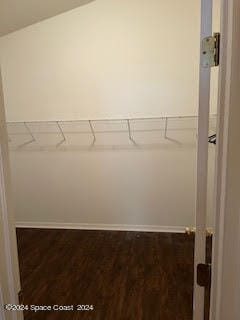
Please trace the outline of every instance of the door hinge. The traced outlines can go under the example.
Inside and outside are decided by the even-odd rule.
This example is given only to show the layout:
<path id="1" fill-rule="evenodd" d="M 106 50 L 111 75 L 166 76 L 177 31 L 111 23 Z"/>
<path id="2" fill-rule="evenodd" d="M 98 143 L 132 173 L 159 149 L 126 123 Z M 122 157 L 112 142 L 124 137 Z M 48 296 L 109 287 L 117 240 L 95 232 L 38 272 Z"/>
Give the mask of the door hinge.
<path id="1" fill-rule="evenodd" d="M 202 42 L 202 66 L 206 68 L 210 68 L 215 66 L 219 66 L 220 52 L 220 33 L 214 33 L 214 35 L 213 36 L 209 36 L 203 39 Z"/>
<path id="2" fill-rule="evenodd" d="M 211 285 L 211 264 L 198 264 L 197 267 L 197 284 L 202 287 L 210 287 Z"/>

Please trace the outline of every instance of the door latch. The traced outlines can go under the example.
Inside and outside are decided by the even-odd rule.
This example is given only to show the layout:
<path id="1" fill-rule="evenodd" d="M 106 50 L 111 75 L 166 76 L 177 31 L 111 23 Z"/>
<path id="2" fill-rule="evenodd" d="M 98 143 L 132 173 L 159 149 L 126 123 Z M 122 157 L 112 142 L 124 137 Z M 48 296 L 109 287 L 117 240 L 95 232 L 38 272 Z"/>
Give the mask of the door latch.
<path id="1" fill-rule="evenodd" d="M 209 36 L 203 39 L 202 42 L 202 48 L 201 52 L 202 58 L 202 66 L 206 68 L 209 68 L 220 65 L 219 64 L 220 54 L 220 33 L 214 33 L 214 35 L 213 36 Z"/>
<path id="2" fill-rule="evenodd" d="M 198 264 L 197 267 L 197 284 L 202 287 L 210 287 L 211 285 L 211 264 Z"/>

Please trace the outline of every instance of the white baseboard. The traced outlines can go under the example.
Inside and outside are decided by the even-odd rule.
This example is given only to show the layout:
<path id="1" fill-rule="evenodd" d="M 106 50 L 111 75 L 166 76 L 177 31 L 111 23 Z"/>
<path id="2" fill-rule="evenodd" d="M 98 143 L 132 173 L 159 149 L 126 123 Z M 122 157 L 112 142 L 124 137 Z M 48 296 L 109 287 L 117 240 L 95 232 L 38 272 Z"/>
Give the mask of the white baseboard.
<path id="1" fill-rule="evenodd" d="M 185 227 L 181 226 L 166 226 L 144 225 L 136 225 L 104 224 L 95 224 L 79 223 L 45 222 L 16 222 L 16 228 L 28 228 L 51 229 L 66 229 L 89 230 L 96 230 L 129 231 L 150 232 L 181 233 L 185 233 Z"/>

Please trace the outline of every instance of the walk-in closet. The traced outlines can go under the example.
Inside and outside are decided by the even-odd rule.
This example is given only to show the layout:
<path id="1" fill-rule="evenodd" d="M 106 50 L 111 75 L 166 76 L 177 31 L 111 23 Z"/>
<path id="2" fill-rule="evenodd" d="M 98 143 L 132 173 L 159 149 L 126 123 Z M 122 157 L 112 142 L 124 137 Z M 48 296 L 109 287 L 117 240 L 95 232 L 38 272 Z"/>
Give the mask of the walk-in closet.
<path id="1" fill-rule="evenodd" d="M 205 140 L 208 149 L 206 219 L 206 261 L 211 262 L 212 235 L 214 224 L 214 193 L 218 82 L 218 67 L 204 68 L 211 74 L 210 89 L 205 89 L 207 82 L 201 74 L 201 41 L 204 9 L 209 16 L 207 0 L 159 0 L 96 0 L 86 2 L 76 8 L 0 37 L 0 59 L 7 124 L 12 186 L 17 232 L 21 282 L 24 305 L 74 306 L 72 311 L 37 311 L 25 310 L 25 320 L 85 319 L 104 320 L 189 320 L 193 318 L 194 264 L 197 195 L 199 184 L 199 153 L 201 149 L 202 134 L 199 129 L 199 102 L 210 93 L 209 128 L 208 133 L 209 141 Z M 212 11 L 212 32 L 220 32 L 220 1 L 214 0 Z M 205 288 L 205 319 L 208 319 L 210 290 Z"/>

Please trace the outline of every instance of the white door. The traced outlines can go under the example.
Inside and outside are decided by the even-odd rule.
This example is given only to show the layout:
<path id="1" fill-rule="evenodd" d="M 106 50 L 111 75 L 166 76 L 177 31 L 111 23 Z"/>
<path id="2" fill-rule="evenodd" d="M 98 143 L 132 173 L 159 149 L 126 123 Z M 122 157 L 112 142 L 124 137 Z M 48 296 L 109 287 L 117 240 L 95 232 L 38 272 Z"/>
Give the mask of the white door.
<path id="1" fill-rule="evenodd" d="M 201 37 L 200 35 L 201 44 L 199 77 L 199 110 L 198 114 L 199 118 L 198 123 L 198 140 L 197 163 L 197 184 L 196 207 L 196 232 L 195 241 L 194 282 L 194 320 L 204 320 L 204 299 L 205 289 L 197 284 L 197 268 L 198 264 L 204 264 L 206 261 L 206 249 L 207 207 L 207 195 L 208 173 L 208 145 L 209 123 L 210 99 L 211 68 L 206 65 L 203 47 L 203 39 L 212 36 L 212 12 L 213 0 L 201 0 Z"/>

